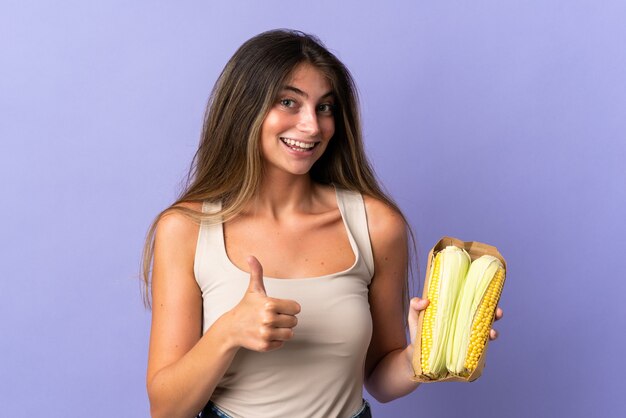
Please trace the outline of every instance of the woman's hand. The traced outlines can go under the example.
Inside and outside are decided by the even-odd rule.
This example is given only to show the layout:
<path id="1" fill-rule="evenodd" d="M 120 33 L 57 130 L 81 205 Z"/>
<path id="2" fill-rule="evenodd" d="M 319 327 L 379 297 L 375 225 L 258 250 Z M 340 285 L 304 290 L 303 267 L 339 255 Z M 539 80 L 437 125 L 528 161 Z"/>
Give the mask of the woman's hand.
<path id="1" fill-rule="evenodd" d="M 296 302 L 291 300 L 272 298 L 267 296 L 263 281 L 263 272 L 261 264 L 253 255 L 247 259 L 250 269 L 250 283 L 240 303 L 228 313 L 231 318 L 231 336 L 236 346 L 243 347 L 254 351 L 265 352 L 280 348 L 285 342 L 293 337 L 294 333 L 293 329 L 297 324 L 297 315 L 300 311 L 300 305 Z"/>
<path id="2" fill-rule="evenodd" d="M 413 346 L 416 337 L 418 332 L 418 320 L 419 312 L 426 309 L 429 303 L 428 299 L 424 299 L 417 297 L 415 297 L 410 300 L 408 318 L 410 337 L 411 346 Z"/>

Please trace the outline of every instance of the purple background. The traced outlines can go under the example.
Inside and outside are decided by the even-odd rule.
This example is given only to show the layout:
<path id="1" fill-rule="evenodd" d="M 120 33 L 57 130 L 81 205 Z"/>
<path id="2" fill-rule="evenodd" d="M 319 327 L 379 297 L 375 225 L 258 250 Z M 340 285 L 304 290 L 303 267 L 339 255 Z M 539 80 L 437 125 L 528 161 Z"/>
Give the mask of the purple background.
<path id="1" fill-rule="evenodd" d="M 422 268 L 429 248 L 444 234 L 496 244 L 509 263 L 509 274 L 502 301 L 506 318 L 497 325 L 503 336 L 491 346 L 485 373 L 477 382 L 425 385 L 409 396 L 389 404 L 372 404 L 376 417 L 485 417 L 626 416 L 624 351 L 625 295 L 626 193 L 626 1 L 453 1 L 369 3 L 361 1 L 263 2 L 158 1 L 52 2 L 13 0 L 0 5 L 0 173 L 2 226 L 0 256 L 0 416 L 82 417 L 148 417 L 148 405 L 144 382 L 150 314 L 142 308 L 137 274 L 144 235 L 153 216 L 173 200 L 196 147 L 206 98 L 223 65 L 244 40 L 268 28 L 291 27 L 317 34 L 351 68 L 361 92 L 366 146 L 380 177 L 409 217 L 417 234 Z"/>

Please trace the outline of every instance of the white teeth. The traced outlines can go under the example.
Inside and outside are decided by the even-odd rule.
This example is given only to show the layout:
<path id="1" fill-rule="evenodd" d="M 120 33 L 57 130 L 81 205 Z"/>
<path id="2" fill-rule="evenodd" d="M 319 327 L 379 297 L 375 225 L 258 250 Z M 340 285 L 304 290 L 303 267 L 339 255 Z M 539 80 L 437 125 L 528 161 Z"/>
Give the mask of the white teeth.
<path id="1" fill-rule="evenodd" d="M 286 144 L 297 147 L 305 149 L 309 149 L 314 147 L 316 143 L 306 143 L 290 139 L 291 138 L 281 138 Z"/>

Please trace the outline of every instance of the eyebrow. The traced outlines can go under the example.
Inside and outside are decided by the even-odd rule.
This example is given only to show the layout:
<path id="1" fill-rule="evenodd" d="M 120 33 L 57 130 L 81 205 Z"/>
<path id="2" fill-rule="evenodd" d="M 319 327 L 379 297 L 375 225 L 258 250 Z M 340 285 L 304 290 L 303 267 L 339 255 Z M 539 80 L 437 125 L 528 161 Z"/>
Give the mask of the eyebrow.
<path id="1" fill-rule="evenodd" d="M 282 90 L 285 90 L 292 91 L 297 94 L 306 98 L 308 98 L 309 97 L 307 93 L 296 87 L 288 85 L 284 86 L 283 86 Z M 321 96 L 322 99 L 328 97 L 333 96 L 334 98 L 334 91 L 330 91 Z"/>

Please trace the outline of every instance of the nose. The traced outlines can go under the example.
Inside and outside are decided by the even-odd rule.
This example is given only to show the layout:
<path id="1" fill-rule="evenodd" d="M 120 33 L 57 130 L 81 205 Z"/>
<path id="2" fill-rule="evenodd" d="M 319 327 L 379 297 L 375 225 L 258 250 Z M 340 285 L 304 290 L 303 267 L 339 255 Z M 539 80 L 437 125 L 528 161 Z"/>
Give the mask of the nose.
<path id="1" fill-rule="evenodd" d="M 320 130 L 317 113 L 315 108 L 303 107 L 300 113 L 300 118 L 296 127 L 301 131 L 305 133 L 309 136 L 316 136 L 319 134 Z"/>

